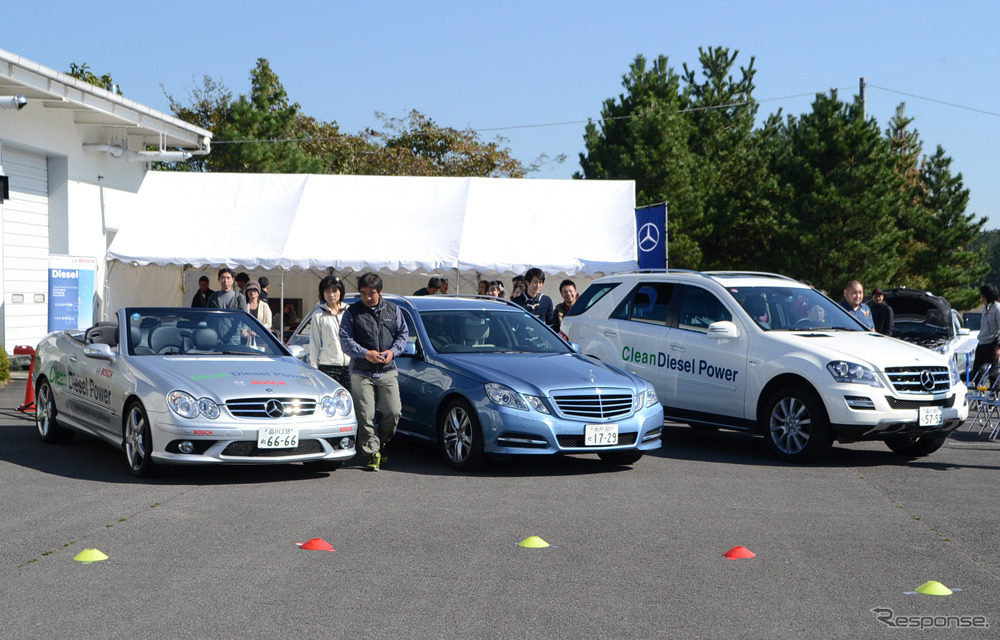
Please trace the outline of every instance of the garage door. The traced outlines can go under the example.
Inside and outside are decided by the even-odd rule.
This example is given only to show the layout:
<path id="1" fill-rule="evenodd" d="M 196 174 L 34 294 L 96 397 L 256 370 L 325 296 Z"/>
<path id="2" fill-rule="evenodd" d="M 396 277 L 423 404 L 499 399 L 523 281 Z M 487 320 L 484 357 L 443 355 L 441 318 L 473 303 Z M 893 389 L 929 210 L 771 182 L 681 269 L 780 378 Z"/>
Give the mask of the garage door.
<path id="1" fill-rule="evenodd" d="M 3 340 L 8 352 L 12 352 L 14 346 L 23 345 L 35 346 L 47 331 L 48 310 L 47 277 L 49 242 L 48 172 L 46 156 L 4 146 L 0 151 L 0 163 L 9 179 L 9 199 L 2 204 L 3 278 Z"/>

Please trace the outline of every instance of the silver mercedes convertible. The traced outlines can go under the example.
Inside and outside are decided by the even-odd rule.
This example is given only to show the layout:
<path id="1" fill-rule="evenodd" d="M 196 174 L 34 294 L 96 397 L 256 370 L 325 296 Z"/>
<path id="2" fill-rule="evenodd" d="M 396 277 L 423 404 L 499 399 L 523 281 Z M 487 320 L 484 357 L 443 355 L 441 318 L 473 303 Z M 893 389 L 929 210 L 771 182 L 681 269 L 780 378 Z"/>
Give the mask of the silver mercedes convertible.
<path id="1" fill-rule="evenodd" d="M 158 464 L 271 464 L 300 462 L 318 470 L 332 470 L 355 455 L 357 427 L 351 395 L 335 381 L 299 360 L 301 347 L 284 348 L 259 321 L 242 311 L 189 308 L 125 308 L 118 311 L 114 320 L 101 322 L 85 330 L 58 331 L 45 337 L 37 348 L 33 382 L 36 399 L 36 427 L 43 442 L 66 442 L 77 431 L 95 436 L 123 449 L 129 470 L 136 476 L 150 475 Z"/>

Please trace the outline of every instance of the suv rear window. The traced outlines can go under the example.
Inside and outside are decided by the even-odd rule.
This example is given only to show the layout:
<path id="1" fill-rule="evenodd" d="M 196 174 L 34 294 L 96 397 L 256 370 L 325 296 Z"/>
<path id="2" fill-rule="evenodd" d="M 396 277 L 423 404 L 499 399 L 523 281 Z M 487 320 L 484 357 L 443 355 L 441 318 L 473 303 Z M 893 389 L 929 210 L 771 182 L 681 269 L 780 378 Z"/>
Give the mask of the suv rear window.
<path id="1" fill-rule="evenodd" d="M 578 298 L 566 315 L 569 316 L 575 316 L 583 313 L 612 290 L 617 287 L 620 283 L 616 282 L 609 282 L 605 283 L 595 283 L 590 285 Z"/>
<path id="2" fill-rule="evenodd" d="M 619 305 L 610 317 L 615 319 L 636 321 L 652 324 L 665 325 L 668 317 L 670 305 L 669 305 L 674 285 L 670 283 L 660 282 L 639 283 Z"/>

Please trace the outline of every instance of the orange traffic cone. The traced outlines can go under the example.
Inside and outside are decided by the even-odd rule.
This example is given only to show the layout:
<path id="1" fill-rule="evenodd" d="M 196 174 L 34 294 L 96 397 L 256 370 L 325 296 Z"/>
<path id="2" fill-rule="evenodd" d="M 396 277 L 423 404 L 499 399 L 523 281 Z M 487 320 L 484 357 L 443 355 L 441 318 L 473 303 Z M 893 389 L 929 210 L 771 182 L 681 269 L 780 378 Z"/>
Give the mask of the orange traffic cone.
<path id="1" fill-rule="evenodd" d="M 35 359 L 35 354 L 33 349 L 32 351 L 32 356 L 30 364 L 28 377 L 25 394 L 24 404 L 17 408 L 17 411 L 19 411 L 27 413 L 35 411 L 35 399 L 32 381 L 33 381 L 33 370 Z"/>

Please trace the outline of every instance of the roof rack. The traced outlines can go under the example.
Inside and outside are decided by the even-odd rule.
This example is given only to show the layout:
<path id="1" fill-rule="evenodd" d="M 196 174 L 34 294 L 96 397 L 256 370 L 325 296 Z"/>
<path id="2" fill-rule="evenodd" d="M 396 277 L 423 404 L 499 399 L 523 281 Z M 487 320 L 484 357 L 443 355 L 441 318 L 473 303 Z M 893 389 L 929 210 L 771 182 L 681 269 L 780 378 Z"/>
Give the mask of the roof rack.
<path id="1" fill-rule="evenodd" d="M 803 284 L 801 281 L 786 275 L 767 272 L 747 271 L 710 271 L 705 273 L 705 275 L 712 276 L 724 276 L 728 277 L 732 276 L 743 277 L 772 277 Z"/>

